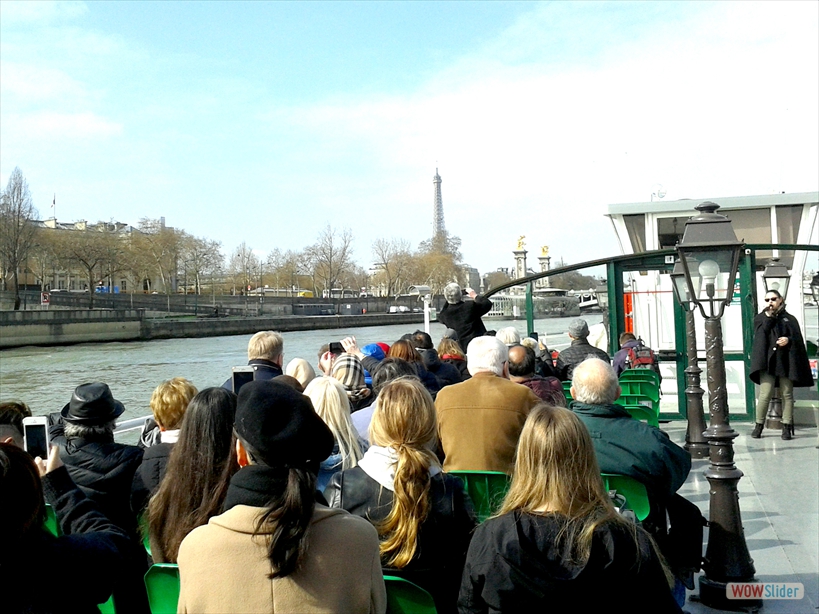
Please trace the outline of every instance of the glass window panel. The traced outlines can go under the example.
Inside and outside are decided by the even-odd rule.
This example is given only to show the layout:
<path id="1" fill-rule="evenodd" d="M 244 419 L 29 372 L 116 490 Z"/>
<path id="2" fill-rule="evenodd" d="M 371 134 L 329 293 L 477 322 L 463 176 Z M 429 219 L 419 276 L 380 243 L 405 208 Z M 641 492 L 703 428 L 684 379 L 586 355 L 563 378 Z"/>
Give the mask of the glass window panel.
<path id="1" fill-rule="evenodd" d="M 624 215 L 624 220 L 629 237 L 634 253 L 640 253 L 646 251 L 645 226 L 645 214 L 635 214 L 633 215 Z"/>
<path id="2" fill-rule="evenodd" d="M 738 239 L 743 240 L 747 243 L 772 243 L 771 220 L 771 211 L 769 207 L 743 210 L 724 210 L 718 211 L 730 219 L 735 232 Z M 756 252 L 757 260 L 769 258 L 773 255 L 771 250 L 761 250 Z"/>
<path id="3" fill-rule="evenodd" d="M 676 246 L 677 242 L 682 239 L 686 222 L 689 217 L 674 217 L 672 218 L 660 218 L 657 220 L 658 224 L 658 249 L 672 248 Z"/>

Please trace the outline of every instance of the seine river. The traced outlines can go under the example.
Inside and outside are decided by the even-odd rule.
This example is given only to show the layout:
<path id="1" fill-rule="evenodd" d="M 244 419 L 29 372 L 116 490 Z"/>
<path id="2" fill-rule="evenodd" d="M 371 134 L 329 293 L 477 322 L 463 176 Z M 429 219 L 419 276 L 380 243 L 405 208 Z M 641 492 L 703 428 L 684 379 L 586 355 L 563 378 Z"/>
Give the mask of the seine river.
<path id="1" fill-rule="evenodd" d="M 157 340 L 142 342 L 115 342 L 53 347 L 28 347 L 4 350 L 0 354 L 0 400 L 17 399 L 27 403 L 36 416 L 60 410 L 70 399 L 73 389 L 79 384 L 101 380 L 110 386 L 114 396 L 127 407 L 122 419 L 134 418 L 150 414 L 149 402 L 152 391 L 162 381 L 179 376 L 189 378 L 199 390 L 212 386 L 220 386 L 230 375 L 232 366 L 247 364 L 246 349 L 250 334 L 196 339 Z M 414 324 L 284 333 L 284 364 L 296 357 L 305 358 L 317 369 L 317 353 L 322 344 L 350 335 L 356 336 L 359 345 L 382 341 L 390 344 L 404 335 L 424 326 L 420 324 Z M 550 349 L 563 349 L 569 341 L 565 333 L 570 318 L 535 320 L 535 327 Z M 525 335 L 526 321 L 484 320 L 488 329 L 497 329 L 512 325 Z M 433 321 L 430 333 L 436 345 L 445 329 L 443 325 Z M 602 322 L 601 313 L 584 315 L 590 325 Z"/>

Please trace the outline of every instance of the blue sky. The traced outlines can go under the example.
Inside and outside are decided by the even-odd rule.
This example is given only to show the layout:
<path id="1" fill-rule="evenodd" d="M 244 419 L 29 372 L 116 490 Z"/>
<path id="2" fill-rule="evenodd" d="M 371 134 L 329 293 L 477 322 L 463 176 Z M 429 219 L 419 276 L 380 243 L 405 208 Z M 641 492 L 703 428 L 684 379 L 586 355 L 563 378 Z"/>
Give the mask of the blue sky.
<path id="1" fill-rule="evenodd" d="M 275 247 L 298 250 L 313 242 L 324 224 L 353 229 L 358 262 L 369 267 L 373 239 L 400 236 L 416 244 L 432 233 L 432 175 L 440 168 L 447 228 L 462 238 L 464 259 L 484 272 L 509 265 L 517 236 L 525 234 L 530 251 L 549 244 L 553 256 L 574 262 L 616 254 L 619 249 L 605 213 L 607 204 L 648 200 L 654 184 L 664 185 L 668 200 L 818 190 L 819 180 L 819 2 L 474 3 L 464 2 L 91 3 L 0 2 L 0 181 L 4 186 L 15 165 L 24 171 L 42 217 L 48 217 L 54 192 L 59 220 L 118 220 L 136 224 L 140 218 L 165 216 L 168 224 L 221 242 L 228 253 L 243 240 L 262 255 Z"/>

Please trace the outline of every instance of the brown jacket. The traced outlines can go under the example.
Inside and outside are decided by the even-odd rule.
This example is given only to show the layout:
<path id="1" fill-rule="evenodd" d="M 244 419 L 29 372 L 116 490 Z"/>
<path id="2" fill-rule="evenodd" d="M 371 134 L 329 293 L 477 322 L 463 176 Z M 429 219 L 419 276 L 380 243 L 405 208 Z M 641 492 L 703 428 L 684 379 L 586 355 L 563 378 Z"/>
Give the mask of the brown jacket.
<path id="1" fill-rule="evenodd" d="M 445 456 L 444 471 L 463 470 L 512 472 L 514 462 L 514 455 L 521 431 L 530 409 L 541 401 L 529 388 L 493 374 L 484 372 L 476 374 L 470 380 L 441 389 L 435 402 L 442 446 Z"/>
<path id="2" fill-rule="evenodd" d="M 266 538 L 252 538 L 257 519 L 263 509 L 239 504 L 191 532 L 180 545 L 178 560 L 181 583 L 178 613 L 298 613 L 370 613 L 383 614 L 386 610 L 386 593 L 382 574 L 377 532 L 371 524 L 362 518 L 317 504 L 307 534 L 308 550 L 300 568 L 288 577 L 270 580 L 267 576 L 271 569 L 267 555 Z"/>

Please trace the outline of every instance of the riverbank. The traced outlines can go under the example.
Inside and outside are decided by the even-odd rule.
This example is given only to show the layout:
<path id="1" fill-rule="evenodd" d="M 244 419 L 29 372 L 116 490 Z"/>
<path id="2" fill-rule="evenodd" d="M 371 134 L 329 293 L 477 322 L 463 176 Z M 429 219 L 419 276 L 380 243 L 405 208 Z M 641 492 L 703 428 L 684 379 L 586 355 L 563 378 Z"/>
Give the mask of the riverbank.
<path id="1" fill-rule="evenodd" d="M 400 324 L 415 324 L 423 322 L 423 313 L 373 314 L 353 315 L 225 317 L 166 316 L 143 310 L 58 310 L 52 311 L 0 311 L 0 349 L 30 346 L 55 346 L 94 342 L 129 341 L 144 341 L 160 339 L 199 338 L 252 334 L 260 330 L 275 330 L 285 332 L 380 326 Z"/>

